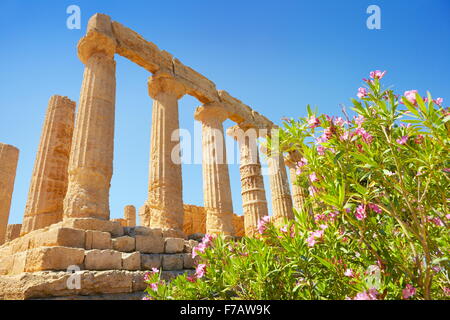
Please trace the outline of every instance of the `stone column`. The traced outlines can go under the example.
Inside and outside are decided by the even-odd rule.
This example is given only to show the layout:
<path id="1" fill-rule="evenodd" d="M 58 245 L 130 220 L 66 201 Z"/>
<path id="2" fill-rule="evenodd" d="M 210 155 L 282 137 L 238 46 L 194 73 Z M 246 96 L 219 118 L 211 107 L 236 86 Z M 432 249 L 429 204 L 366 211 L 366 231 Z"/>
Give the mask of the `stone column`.
<path id="1" fill-rule="evenodd" d="M 58 222 L 62 220 L 63 208 L 63 201 L 67 190 L 68 176 L 67 171 L 74 124 L 75 103 L 66 97 L 55 95 L 50 98 L 34 165 L 21 231 L 22 235 Z"/>
<path id="2" fill-rule="evenodd" d="M 228 165 L 226 161 L 226 155 L 224 131 L 222 123 L 228 116 L 222 107 L 212 104 L 207 104 L 197 108 L 194 117 L 197 120 L 202 122 L 202 157 L 203 185 L 204 205 L 206 213 L 206 232 L 211 234 L 216 233 L 222 233 L 226 235 L 234 235 L 233 221 L 233 210 Z"/>
<path id="3" fill-rule="evenodd" d="M 289 158 L 285 162 L 289 169 L 291 183 L 292 189 L 292 196 L 293 204 L 294 208 L 298 211 L 302 210 L 304 206 L 306 198 L 306 194 L 305 193 L 304 188 L 296 183 L 297 177 L 296 168 L 296 164 L 300 159 L 301 157 L 298 152 L 289 152 Z"/>
<path id="4" fill-rule="evenodd" d="M 7 226 L 6 234 L 5 239 L 5 243 L 13 240 L 19 237 L 20 235 L 22 224 L 12 224 Z"/>
<path id="5" fill-rule="evenodd" d="M 181 161 L 178 146 L 180 142 L 179 137 L 178 100 L 184 95 L 185 91 L 184 86 L 176 81 L 172 76 L 166 73 L 159 73 L 149 78 L 148 85 L 149 95 L 153 100 L 150 157 L 149 176 L 148 198 L 146 203 L 148 207 L 148 213 L 150 216 L 150 226 L 152 227 L 182 231 L 183 227 L 182 173 L 181 172 Z"/>
<path id="6" fill-rule="evenodd" d="M 261 166 L 259 158 L 257 142 L 257 134 L 256 129 L 235 126 L 226 131 L 229 135 L 234 137 L 238 142 L 240 150 L 240 165 L 241 187 L 241 192 L 243 205 L 245 236 L 253 237 L 257 231 L 257 225 L 259 220 L 263 217 L 268 215 L 268 210 L 265 192 L 263 177 L 261 173 Z"/>
<path id="7" fill-rule="evenodd" d="M 282 153 L 271 153 L 268 157 L 267 162 L 268 160 L 269 177 L 271 194 L 272 204 L 272 215 L 275 223 L 281 222 L 285 219 L 294 219 L 293 206 L 288 181 L 286 169 Z"/>
<path id="8" fill-rule="evenodd" d="M 124 218 L 128 227 L 132 227 L 136 226 L 136 208 L 132 205 L 126 205 L 124 209 Z"/>
<path id="9" fill-rule="evenodd" d="M 18 159 L 19 155 L 19 151 L 16 147 L 6 144 L 0 143 L 0 246 L 4 243 L 5 239 L 10 210 L 11 201 L 16 173 Z"/>
<path id="10" fill-rule="evenodd" d="M 69 177 L 68 189 L 64 201 L 64 218 L 87 217 L 108 220 L 110 216 L 109 203 L 109 191 L 113 168 L 114 125 L 115 115 L 115 89 L 116 85 L 114 56 L 115 50 L 115 41 L 112 35 L 111 23 L 108 16 L 96 14 L 89 22 L 87 35 L 79 41 L 78 50 L 79 57 L 85 65 L 85 69 L 74 131 L 68 171 Z"/>

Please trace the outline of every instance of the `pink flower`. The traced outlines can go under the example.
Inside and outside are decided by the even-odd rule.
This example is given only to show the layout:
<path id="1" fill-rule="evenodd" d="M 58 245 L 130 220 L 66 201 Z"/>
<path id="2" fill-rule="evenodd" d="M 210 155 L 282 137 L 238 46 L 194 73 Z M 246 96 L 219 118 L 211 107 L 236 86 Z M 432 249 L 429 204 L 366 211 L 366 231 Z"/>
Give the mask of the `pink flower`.
<path id="1" fill-rule="evenodd" d="M 324 155 L 325 153 L 326 148 L 321 145 L 318 145 L 317 147 L 317 151 L 319 155 Z"/>
<path id="2" fill-rule="evenodd" d="M 204 253 L 207 247 L 207 245 L 206 244 L 202 242 L 203 243 L 201 243 L 197 246 L 192 249 L 192 258 L 194 258 L 198 255 L 199 251 L 200 253 Z"/>
<path id="3" fill-rule="evenodd" d="M 151 269 L 153 273 L 158 273 L 159 271 L 159 269 L 155 268 L 153 268 Z"/>
<path id="4" fill-rule="evenodd" d="M 287 225 L 284 225 L 281 229 L 280 227 L 280 231 L 284 233 L 287 233 L 288 229 L 287 231 Z"/>
<path id="5" fill-rule="evenodd" d="M 377 300 L 378 291 L 374 288 L 373 288 L 363 292 L 357 294 L 354 298 L 353 300 Z"/>
<path id="6" fill-rule="evenodd" d="M 303 157 L 303 158 L 299 159 L 301 160 L 297 162 L 296 167 L 296 171 L 297 175 L 301 174 L 302 170 L 302 166 L 303 167 L 308 164 L 308 163 L 307 159 Z"/>
<path id="7" fill-rule="evenodd" d="M 441 219 L 439 217 L 435 217 L 429 216 L 428 215 L 427 220 L 430 222 L 436 225 L 437 226 L 441 227 L 445 226 Z"/>
<path id="8" fill-rule="evenodd" d="M 358 127 L 359 127 L 364 123 L 365 119 L 365 117 L 361 115 L 357 116 L 359 117 L 354 116 L 354 120 Z"/>
<path id="9" fill-rule="evenodd" d="M 313 186 L 310 186 L 308 187 L 309 193 L 312 197 L 313 196 L 318 192 L 318 189 L 317 188 Z"/>
<path id="10" fill-rule="evenodd" d="M 383 71 L 383 72 L 379 70 L 375 70 L 375 71 L 370 72 L 370 77 L 374 79 L 382 79 L 386 73 L 388 71 Z"/>
<path id="11" fill-rule="evenodd" d="M 195 276 L 199 279 L 201 278 L 205 275 L 206 271 L 206 264 L 199 264 L 196 268 Z"/>
<path id="12" fill-rule="evenodd" d="M 344 133 L 340 136 L 340 140 L 343 141 L 349 140 L 351 136 L 350 132 L 348 131 L 344 131 Z"/>
<path id="13" fill-rule="evenodd" d="M 424 139 L 424 136 L 420 134 L 416 136 L 414 140 L 414 141 L 416 144 L 420 144 L 423 143 Z"/>
<path id="14" fill-rule="evenodd" d="M 268 216 L 264 216 L 258 223 L 257 227 L 260 234 L 263 234 L 266 229 L 267 229 L 267 225 L 270 221 L 270 217 Z"/>
<path id="15" fill-rule="evenodd" d="M 401 138 L 397 139 L 396 140 L 397 143 L 401 145 L 402 145 L 406 144 L 408 140 L 408 136 L 402 136 Z"/>
<path id="16" fill-rule="evenodd" d="M 337 117 L 333 122 L 334 122 L 334 125 L 338 126 L 342 126 L 341 127 L 345 124 L 345 119 L 344 121 L 341 117 Z"/>
<path id="17" fill-rule="evenodd" d="M 344 273 L 345 276 L 349 277 L 353 277 L 355 276 L 353 270 L 350 268 L 348 268 Z"/>
<path id="18" fill-rule="evenodd" d="M 195 275 L 191 276 L 187 276 L 186 280 L 187 278 L 187 282 L 188 281 L 192 283 L 194 283 L 197 279 Z"/>
<path id="19" fill-rule="evenodd" d="M 402 290 L 402 295 L 404 299 L 408 299 L 416 294 L 416 290 L 411 284 L 407 284 L 405 289 Z"/>
<path id="20" fill-rule="evenodd" d="M 326 140 L 329 140 L 332 136 L 335 130 L 335 128 L 329 127 L 325 129 L 323 134 Z"/>
<path id="21" fill-rule="evenodd" d="M 308 237 L 306 241 L 309 247 L 313 247 L 317 242 L 317 240 L 319 240 L 323 238 L 324 233 L 324 229 L 320 229 L 322 230 L 318 230 L 310 232 Z"/>
<path id="22" fill-rule="evenodd" d="M 311 183 L 315 182 L 319 180 L 315 172 L 314 172 L 309 175 L 309 179 Z"/>
<path id="23" fill-rule="evenodd" d="M 313 115 L 307 119 L 307 121 L 309 125 L 310 128 L 314 128 L 320 126 L 320 120 Z"/>
<path id="24" fill-rule="evenodd" d="M 405 98 L 412 104 L 415 105 L 416 103 L 416 94 L 419 92 L 416 90 L 408 90 L 410 91 L 405 91 L 404 94 Z"/>
<path id="25" fill-rule="evenodd" d="M 367 96 L 368 93 L 367 92 L 366 88 L 362 87 L 358 88 L 357 96 L 360 100 L 361 99 Z"/>
<path id="26" fill-rule="evenodd" d="M 434 100 L 434 103 L 439 106 L 442 106 L 443 100 L 443 98 L 438 98 Z"/>
<path id="27" fill-rule="evenodd" d="M 356 209 L 355 217 L 359 220 L 363 220 L 367 217 L 365 207 L 364 205 L 359 205 Z"/>
<path id="28" fill-rule="evenodd" d="M 147 296 L 145 296 L 141 299 L 144 300 L 151 300 L 151 298 Z"/>
<path id="29" fill-rule="evenodd" d="M 148 281 L 150 278 L 150 273 L 146 272 L 148 273 L 145 273 L 144 277 L 144 281 Z"/>
<path id="30" fill-rule="evenodd" d="M 450 288 L 446 287 L 444 287 L 443 290 L 445 295 L 450 296 Z"/>
<path id="31" fill-rule="evenodd" d="M 150 286 L 153 291 L 157 291 L 158 289 L 158 283 L 151 283 Z"/>
<path id="32" fill-rule="evenodd" d="M 370 209 L 379 214 L 382 213 L 382 209 L 378 206 L 379 205 L 373 204 L 372 203 L 368 205 Z"/>
<path id="33" fill-rule="evenodd" d="M 214 236 L 210 234 L 205 234 L 205 235 L 202 240 L 202 242 L 205 246 L 209 246 L 212 242 L 212 241 L 214 238 Z"/>

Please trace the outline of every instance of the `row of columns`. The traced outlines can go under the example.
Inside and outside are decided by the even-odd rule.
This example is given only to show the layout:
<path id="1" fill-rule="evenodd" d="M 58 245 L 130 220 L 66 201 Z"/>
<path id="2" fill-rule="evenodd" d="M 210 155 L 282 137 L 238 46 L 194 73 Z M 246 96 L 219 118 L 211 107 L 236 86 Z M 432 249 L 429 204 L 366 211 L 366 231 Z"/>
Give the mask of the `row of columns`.
<path id="1" fill-rule="evenodd" d="M 80 41 L 79 56 L 85 66 L 75 127 L 75 103 L 64 97 L 55 96 L 50 99 L 31 181 L 21 235 L 59 221 L 64 218 L 93 218 L 109 220 L 109 192 L 113 169 L 115 106 L 115 42 L 106 36 L 93 45 L 84 38 Z M 159 72 L 148 79 L 148 93 L 153 100 L 150 157 L 148 197 L 146 204 L 150 217 L 148 226 L 183 231 L 183 208 L 181 162 L 178 148 L 179 138 L 178 101 L 187 91 L 169 72 Z M 207 213 L 206 229 L 208 233 L 234 234 L 232 219 L 233 213 L 230 182 L 226 154 L 223 123 L 228 117 L 221 106 L 211 103 L 196 108 L 194 118 L 202 123 L 202 159 L 204 206 Z M 239 143 L 241 160 L 240 171 L 246 235 L 253 235 L 256 231 L 257 222 L 268 213 L 256 136 L 235 137 Z M 268 156 L 273 213 L 275 221 L 283 219 L 293 219 L 292 202 L 283 155 Z M 0 210 L 9 212 L 10 197 L 9 186 L 4 186 L 0 193 Z M 0 211 L 0 243 L 4 236 L 8 216 Z M 14 153 L 2 147 L 0 151 L 0 163 L 4 163 L 2 156 L 14 157 Z M 0 172 L 9 177 L 0 179 L 10 185 L 14 178 L 10 173 Z M 246 132 L 250 127 L 236 127 Z M 300 195 L 294 188 L 294 196 Z"/>

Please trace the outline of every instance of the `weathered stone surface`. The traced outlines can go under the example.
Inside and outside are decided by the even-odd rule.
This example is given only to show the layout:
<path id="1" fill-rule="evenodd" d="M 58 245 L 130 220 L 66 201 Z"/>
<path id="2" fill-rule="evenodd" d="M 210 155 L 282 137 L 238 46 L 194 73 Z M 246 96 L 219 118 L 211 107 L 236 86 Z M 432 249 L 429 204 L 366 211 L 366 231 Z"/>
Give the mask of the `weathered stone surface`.
<path id="1" fill-rule="evenodd" d="M 24 216 L 22 229 L 21 233 L 22 235 L 55 223 L 62 220 L 63 208 L 63 201 L 67 190 L 68 180 L 68 175 L 67 171 L 72 140 L 75 117 L 75 102 L 65 97 L 54 95 L 49 101 L 38 150 L 36 157 L 29 190 Z"/>
<path id="2" fill-rule="evenodd" d="M 235 126 L 228 129 L 227 133 L 238 141 L 240 152 L 240 165 L 241 187 L 241 191 L 243 203 L 244 219 L 245 231 L 242 232 L 241 223 L 236 216 L 233 220 L 235 227 L 235 236 L 246 236 L 252 237 L 256 234 L 258 221 L 264 216 L 268 216 L 268 210 L 263 179 L 258 151 L 257 138 L 258 138 L 256 130 L 251 127 L 239 126 Z"/>
<path id="3" fill-rule="evenodd" d="M 286 169 L 283 157 L 281 154 L 274 154 L 269 156 L 267 161 L 269 170 L 269 178 L 272 202 L 272 215 L 275 223 L 281 223 L 285 219 L 289 220 L 294 219 L 293 207 L 287 175 Z"/>
<path id="4" fill-rule="evenodd" d="M 215 104 L 199 106 L 195 112 L 195 119 L 202 122 L 202 157 L 203 181 L 204 206 L 207 213 L 206 222 L 206 232 L 212 234 L 221 233 L 231 235 L 235 234 L 232 222 L 233 209 L 230 182 L 226 157 L 226 150 L 224 134 L 223 123 L 227 116 L 223 109 Z"/>
<path id="5" fill-rule="evenodd" d="M 99 250 L 95 249 L 93 250 L 86 251 L 84 263 L 86 269 L 91 270 L 120 270 L 122 266 L 122 255 L 120 252 L 112 250 Z"/>
<path id="6" fill-rule="evenodd" d="M 5 242 L 9 242 L 19 237 L 22 225 L 23 224 L 10 224 L 9 226 L 8 224 L 6 231 Z"/>
<path id="7" fill-rule="evenodd" d="M 195 233 L 199 233 L 206 234 L 206 213 L 204 207 L 184 204 L 184 210 L 183 231 L 186 235 L 190 235 Z"/>
<path id="8" fill-rule="evenodd" d="M 164 252 L 167 253 L 180 253 L 184 251 L 184 246 L 185 242 L 184 239 L 180 238 L 166 238 L 165 241 L 165 248 Z"/>
<path id="9" fill-rule="evenodd" d="M 197 246 L 198 245 L 198 241 L 192 240 L 185 240 L 184 243 L 184 252 L 187 253 L 191 253 L 193 248 Z"/>
<path id="10" fill-rule="evenodd" d="M 67 218 L 69 219 L 64 219 L 61 225 L 65 227 L 86 230 L 93 230 L 112 233 L 115 228 L 116 228 L 116 224 L 112 221 L 93 218 Z"/>
<path id="11" fill-rule="evenodd" d="M 135 244 L 135 238 L 128 236 L 123 236 L 116 238 L 112 239 L 112 246 L 114 250 L 122 252 L 130 252 L 134 251 L 136 247 Z"/>
<path id="12" fill-rule="evenodd" d="M 191 269 L 195 268 L 196 264 L 198 261 L 198 259 L 196 259 L 192 258 L 192 254 L 190 253 L 186 253 L 184 254 L 183 255 L 183 265 L 184 269 Z"/>
<path id="13" fill-rule="evenodd" d="M 182 189 L 181 160 L 178 154 L 174 154 L 174 150 L 179 146 L 179 135 L 175 136 L 173 135 L 179 131 L 178 107 L 178 100 L 184 95 L 185 90 L 184 86 L 175 80 L 170 74 L 160 72 L 149 78 L 148 85 L 148 90 L 149 94 L 153 100 L 152 115 L 152 125 L 150 153 L 151 155 L 149 169 L 149 180 L 148 195 L 146 203 L 150 217 L 150 227 L 163 228 L 173 228 L 181 231 L 183 227 L 183 212 Z"/>
<path id="14" fill-rule="evenodd" d="M 66 228 L 60 227 L 57 225 L 53 225 L 48 228 L 37 230 L 27 235 L 29 239 L 28 248 L 36 248 L 44 246 L 48 247 L 57 246 L 65 247 L 84 248 L 85 246 L 85 231 L 80 229 Z"/>
<path id="15" fill-rule="evenodd" d="M 109 17 L 98 16 L 91 18 L 93 27 L 89 30 L 87 35 L 79 42 L 78 49 L 80 59 L 85 63 L 85 69 L 74 131 L 68 170 L 69 178 L 68 188 L 64 201 L 64 219 L 76 217 L 87 217 L 108 220 L 110 215 L 109 204 L 109 193 L 113 164 L 115 104 L 115 90 L 116 86 L 114 54 L 115 50 L 115 40 L 111 38 L 112 32 Z"/>
<path id="16" fill-rule="evenodd" d="M 96 231 L 92 230 L 87 230 L 86 233 L 85 249 L 89 250 L 94 249 L 112 249 L 111 234 L 107 232 Z"/>
<path id="17" fill-rule="evenodd" d="M 16 173 L 17 164 L 19 155 L 19 151 L 16 147 L 6 144 L 0 143 L 0 246 L 4 243 L 9 216 L 10 208 Z"/>
<path id="18" fill-rule="evenodd" d="M 131 253 L 122 253 L 122 269 L 127 270 L 140 270 L 141 264 L 141 254 L 138 252 L 135 252 Z"/>
<path id="19" fill-rule="evenodd" d="M 47 270 L 67 270 L 68 266 L 75 265 L 79 266 L 83 264 L 85 249 L 64 247 L 42 247 L 29 250 L 20 254 L 26 254 L 25 266 L 23 271 L 27 272 L 31 272 Z"/>
<path id="20" fill-rule="evenodd" d="M 165 270 L 179 270 L 183 269 L 184 258 L 184 254 L 163 254 L 162 257 L 162 269 Z"/>
<path id="21" fill-rule="evenodd" d="M 138 251 L 142 253 L 163 253 L 164 251 L 164 240 L 162 237 L 158 237 L 153 235 L 136 235 L 135 240 L 136 238 L 136 251 Z"/>
<path id="22" fill-rule="evenodd" d="M 128 205 L 124 207 L 124 214 L 125 226 L 132 227 L 136 226 L 136 208 L 132 205 Z"/>
<path id="23" fill-rule="evenodd" d="M 151 228 L 140 226 L 136 226 L 134 227 L 125 227 L 124 230 L 124 234 L 128 236 L 134 237 L 138 235 L 151 235 L 157 237 L 163 237 L 163 234 L 161 229 L 157 228 Z"/>
<path id="24" fill-rule="evenodd" d="M 160 254 L 141 254 L 141 269 L 144 270 L 150 270 L 153 268 L 157 268 L 157 269 L 161 268 L 162 262 L 162 255 Z"/>

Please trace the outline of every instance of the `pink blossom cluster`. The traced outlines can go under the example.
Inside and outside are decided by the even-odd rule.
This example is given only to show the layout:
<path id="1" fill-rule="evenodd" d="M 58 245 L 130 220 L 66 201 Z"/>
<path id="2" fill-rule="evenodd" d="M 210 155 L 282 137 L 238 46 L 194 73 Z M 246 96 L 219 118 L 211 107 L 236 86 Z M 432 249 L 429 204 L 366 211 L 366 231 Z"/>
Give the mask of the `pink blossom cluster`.
<path id="1" fill-rule="evenodd" d="M 378 291 L 374 288 L 369 289 L 369 290 L 358 293 L 353 299 L 353 300 L 373 300 L 377 300 L 377 296 L 379 295 Z M 348 298 L 346 299 L 348 300 L 352 300 L 352 299 Z"/>
<path id="2" fill-rule="evenodd" d="M 325 222 L 323 223 L 333 222 L 335 221 L 339 213 L 339 211 L 333 211 L 333 212 L 318 214 L 317 213 L 314 217 L 315 222 Z"/>
<path id="3" fill-rule="evenodd" d="M 306 241 L 309 247 L 313 247 L 318 241 L 322 240 L 324 235 L 324 230 L 328 227 L 325 225 L 321 225 L 320 227 L 321 229 L 313 231 L 310 232 L 308 237 Z"/>
<path id="4" fill-rule="evenodd" d="M 270 218 L 269 216 L 265 216 L 260 220 L 258 221 L 257 228 L 259 233 L 262 234 L 264 233 L 267 228 L 269 223 L 270 223 Z"/>
<path id="5" fill-rule="evenodd" d="M 366 219 L 367 215 L 366 213 L 366 209 L 365 205 L 361 204 L 356 208 L 356 212 L 355 215 L 356 219 L 361 220 L 362 220 Z"/>
<path id="6" fill-rule="evenodd" d="M 310 116 L 307 120 L 308 124 L 310 128 L 315 128 L 319 126 L 321 125 L 319 124 L 321 124 L 319 119 L 314 115 Z"/>
<path id="7" fill-rule="evenodd" d="M 197 254 L 199 253 L 204 253 L 207 248 L 210 247 L 215 236 L 214 235 L 206 234 L 205 235 L 200 244 L 199 244 L 195 247 L 192 250 L 192 258 L 194 258 L 199 255 Z"/>
<path id="8" fill-rule="evenodd" d="M 402 290 L 402 295 L 403 299 L 408 299 L 416 294 L 416 288 L 414 288 L 411 284 L 407 284 L 405 288 L 405 289 Z"/>
<path id="9" fill-rule="evenodd" d="M 303 167 L 307 165 L 308 163 L 307 159 L 303 157 L 296 163 L 296 174 L 299 175 L 302 173 Z"/>
<path id="10" fill-rule="evenodd" d="M 382 213 L 382 209 L 377 205 L 372 203 L 369 203 L 368 206 L 369 208 L 375 212 L 375 213 L 380 214 Z"/>

